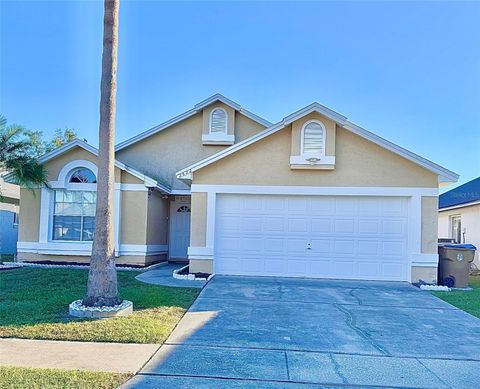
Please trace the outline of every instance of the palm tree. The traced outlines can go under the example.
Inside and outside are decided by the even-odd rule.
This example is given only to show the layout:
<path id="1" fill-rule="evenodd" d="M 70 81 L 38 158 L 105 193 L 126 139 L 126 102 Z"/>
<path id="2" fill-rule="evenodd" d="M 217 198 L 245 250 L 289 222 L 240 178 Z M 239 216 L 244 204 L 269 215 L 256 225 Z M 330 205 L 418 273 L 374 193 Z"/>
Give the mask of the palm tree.
<path id="1" fill-rule="evenodd" d="M 117 305 L 120 301 L 118 296 L 116 267 L 115 269 L 113 205 L 114 201 L 114 137 L 116 98 L 116 80 L 117 64 L 119 0 L 104 0 L 104 26 L 100 110 L 99 141 L 96 215 L 96 221 L 92 253 L 88 278 L 87 292 L 82 304 L 89 306 L 110 306 Z"/>
<path id="2" fill-rule="evenodd" d="M 0 172 L 5 171 L 10 173 L 14 182 L 19 185 L 24 187 L 31 188 L 41 186 L 47 184 L 47 176 L 45 167 L 41 164 L 38 161 L 30 152 L 32 146 L 23 127 L 16 125 L 11 125 L 7 126 L 7 121 L 5 117 L 0 114 Z"/>

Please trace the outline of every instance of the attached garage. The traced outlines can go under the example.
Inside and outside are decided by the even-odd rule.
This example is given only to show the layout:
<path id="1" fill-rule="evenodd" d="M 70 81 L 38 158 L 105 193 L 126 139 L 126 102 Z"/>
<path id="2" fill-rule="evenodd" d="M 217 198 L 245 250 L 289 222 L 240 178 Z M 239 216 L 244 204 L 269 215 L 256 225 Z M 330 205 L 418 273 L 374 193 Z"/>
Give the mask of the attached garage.
<path id="1" fill-rule="evenodd" d="M 315 103 L 290 115 L 263 131 L 178 172 L 176 177 L 190 185 L 192 196 L 192 223 L 190 245 L 188 251 L 190 271 L 241 276 L 265 276 L 393 281 L 436 282 L 438 258 L 437 249 L 437 213 L 439 184 L 456 180 L 456 174 L 377 136 L 350 122 L 345 117 Z"/>
<path id="2" fill-rule="evenodd" d="M 219 194 L 217 198 L 215 248 L 215 273 L 235 275 L 329 278 L 401 281 L 408 280 L 407 238 L 408 197 L 344 196 L 302 196 Z"/>

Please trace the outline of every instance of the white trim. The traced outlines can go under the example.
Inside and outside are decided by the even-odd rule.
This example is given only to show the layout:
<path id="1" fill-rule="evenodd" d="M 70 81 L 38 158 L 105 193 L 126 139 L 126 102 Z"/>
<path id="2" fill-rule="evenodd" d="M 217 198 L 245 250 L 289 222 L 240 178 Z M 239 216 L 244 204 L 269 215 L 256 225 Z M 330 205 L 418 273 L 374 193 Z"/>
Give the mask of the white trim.
<path id="1" fill-rule="evenodd" d="M 471 206 L 480 205 L 480 199 L 479 201 L 475 201 L 468 203 L 464 203 L 451 206 L 443 208 L 439 208 L 439 212 L 448 211 Z"/>
<path id="2" fill-rule="evenodd" d="M 17 251 L 20 253 L 29 253 L 57 255 L 63 255 L 67 256 L 71 255 L 86 256 L 90 256 L 92 249 L 92 242 L 80 242 L 58 241 L 53 241 L 44 243 L 36 242 L 19 242 L 17 244 Z M 116 256 L 153 255 L 164 254 L 168 252 L 168 245 L 147 245 L 121 244 L 118 251 L 116 251 Z"/>
<path id="3" fill-rule="evenodd" d="M 318 155 L 319 160 L 312 163 L 306 159 L 310 157 L 313 155 L 307 155 L 303 155 L 295 156 L 291 156 L 290 159 L 290 165 L 308 165 L 312 166 L 325 165 L 335 165 L 335 156 L 324 156 Z"/>
<path id="4" fill-rule="evenodd" d="M 268 186 L 246 185 L 221 185 L 199 184 L 194 184 L 190 187 L 192 193 L 204 192 L 209 193 L 226 193 L 249 194 L 265 194 L 288 195 L 333 195 L 356 196 L 438 196 L 438 188 L 404 187 L 330 187 L 308 186 Z"/>
<path id="5" fill-rule="evenodd" d="M 120 244 L 119 256 L 145 255 L 153 255 L 164 254 L 168 252 L 168 245 L 146 245 L 124 244 Z"/>
<path id="6" fill-rule="evenodd" d="M 114 188 L 119 189 L 123 191 L 145 191 L 145 192 L 149 190 L 149 188 L 143 184 L 116 184 Z"/>
<path id="7" fill-rule="evenodd" d="M 188 110 L 181 114 L 141 133 L 116 145 L 115 151 L 118 151 L 159 132 L 202 111 L 205 107 L 217 101 L 219 101 L 243 114 L 243 115 L 264 126 L 268 127 L 272 125 L 270 122 L 246 110 L 236 103 L 220 94 L 216 94 L 195 105 L 193 109 Z"/>
<path id="8" fill-rule="evenodd" d="M 65 185 L 69 184 L 69 180 L 73 170 L 79 168 L 86 168 L 90 170 L 94 173 L 96 178 L 98 177 L 98 170 L 97 165 L 90 161 L 84 160 L 72 160 L 63 166 L 59 173 L 57 182 L 61 182 Z"/>
<path id="9" fill-rule="evenodd" d="M 188 259 L 191 260 L 199 259 L 202 260 L 213 260 L 214 255 L 212 247 L 201 247 L 192 246 L 188 247 Z"/>
<path id="10" fill-rule="evenodd" d="M 245 140 L 223 150 L 191 165 L 181 170 L 176 173 L 177 178 L 186 180 L 191 179 L 191 173 L 219 160 L 248 146 L 284 128 L 293 122 L 313 112 L 321 114 L 333 120 L 346 129 L 384 148 L 409 160 L 438 175 L 440 182 L 457 182 L 459 175 L 395 144 L 358 126 L 351 122 L 347 121 L 345 117 L 317 103 L 313 103 L 308 106 L 293 113 L 277 123 Z"/>
<path id="11" fill-rule="evenodd" d="M 320 158 L 325 156 L 326 150 L 326 129 L 325 125 L 320 121 L 315 119 L 311 119 L 304 123 L 301 130 L 301 156 L 305 158 L 312 156 L 319 157 Z M 312 153 L 305 153 L 304 148 L 304 137 L 305 129 L 310 123 L 315 123 L 320 125 L 322 129 L 322 152 L 313 154 L 313 156 Z"/>
<path id="12" fill-rule="evenodd" d="M 231 145 L 234 143 L 235 139 L 235 135 L 231 134 L 216 132 L 218 133 L 214 133 L 202 134 L 202 142 L 203 144 L 220 145 Z"/>
<path id="13" fill-rule="evenodd" d="M 44 243 L 48 242 L 50 234 L 51 228 L 51 221 L 52 215 L 50 215 L 50 209 L 52 209 L 53 197 L 53 192 L 46 188 L 41 188 L 40 196 L 40 206 L 39 235 L 38 240 L 40 243 Z"/>
<path id="14" fill-rule="evenodd" d="M 191 195 L 191 193 L 190 189 L 174 189 L 169 193 L 172 195 Z"/>
<path id="15" fill-rule="evenodd" d="M 411 266 L 414 267 L 437 267 L 438 265 L 438 261 L 439 257 L 438 254 L 420 253 L 415 253 L 411 255 Z"/>

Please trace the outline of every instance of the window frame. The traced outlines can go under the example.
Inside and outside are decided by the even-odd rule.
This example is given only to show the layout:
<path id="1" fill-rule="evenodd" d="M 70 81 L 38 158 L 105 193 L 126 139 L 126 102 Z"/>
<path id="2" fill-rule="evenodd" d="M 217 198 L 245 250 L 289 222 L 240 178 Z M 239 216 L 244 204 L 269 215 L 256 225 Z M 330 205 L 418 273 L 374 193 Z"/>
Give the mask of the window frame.
<path id="1" fill-rule="evenodd" d="M 326 133 L 326 127 L 320 120 L 314 119 L 308 121 L 303 124 L 301 132 L 300 147 L 300 151 L 302 156 L 306 156 L 306 157 L 310 156 L 315 157 L 324 157 L 326 154 L 326 142 L 327 138 Z M 314 153 L 310 152 L 305 152 L 304 148 L 305 144 L 305 132 L 307 125 L 314 123 L 319 124 L 322 130 L 323 144 L 322 150 L 323 151 Z"/>
<path id="2" fill-rule="evenodd" d="M 209 134 L 214 135 L 220 135 L 218 134 L 224 135 L 224 136 L 228 134 L 228 114 L 226 110 L 224 108 L 220 107 L 216 107 L 211 110 L 211 111 L 209 115 Z M 213 132 L 212 129 L 213 115 L 215 111 L 216 111 L 219 110 L 223 112 L 225 116 L 225 130 L 223 131 L 219 131 Z"/>
<path id="3" fill-rule="evenodd" d="M 58 215 L 55 213 L 56 197 L 58 191 L 69 192 L 74 192 L 78 193 L 89 192 L 95 193 L 95 203 L 90 203 L 95 205 L 96 210 L 96 190 L 82 189 L 77 189 L 73 190 L 69 188 L 55 188 L 51 197 L 51 200 L 50 225 L 49 231 L 50 241 L 55 242 L 62 242 L 79 243 L 83 244 L 87 243 L 91 244 L 94 240 L 83 240 L 84 230 L 83 232 L 84 218 L 87 217 L 92 217 L 96 220 L 96 215 L 91 216 L 87 215 Z M 63 216 L 80 217 L 80 240 L 64 239 L 55 239 L 55 216 Z M 84 185 L 86 184 L 76 183 L 76 185 Z M 72 204 L 84 204 L 82 203 L 76 203 L 72 202 Z"/>
<path id="4" fill-rule="evenodd" d="M 450 218 L 450 231 L 451 237 L 453 240 L 454 238 L 456 243 L 462 243 L 462 218 L 460 214 L 455 214 L 457 215 L 451 215 Z M 456 223 L 457 222 L 459 223 L 458 227 L 457 236 L 455 236 L 454 231 L 454 227 Z M 457 237 L 461 238 L 457 242 Z"/>

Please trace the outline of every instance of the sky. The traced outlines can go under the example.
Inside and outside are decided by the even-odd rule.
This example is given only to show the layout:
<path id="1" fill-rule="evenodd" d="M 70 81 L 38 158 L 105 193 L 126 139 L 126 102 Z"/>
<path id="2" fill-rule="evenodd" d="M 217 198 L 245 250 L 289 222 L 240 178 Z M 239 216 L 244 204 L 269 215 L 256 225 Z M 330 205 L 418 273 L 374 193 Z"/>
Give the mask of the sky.
<path id="1" fill-rule="evenodd" d="M 191 108 L 198 102 L 218 92 L 237 102 L 247 109 L 274 123 L 315 100 L 371 131 L 461 175 L 458 185 L 480 176 L 480 2 L 184 2 L 122 0 L 120 6 L 116 144 Z M 102 41 L 103 3 L 96 1 L 15 1 L 1 0 L 0 5 L 0 112 L 12 123 L 21 124 L 30 129 L 42 130 L 48 139 L 57 128 L 73 128 L 92 145 L 98 145 L 99 99 Z"/>

